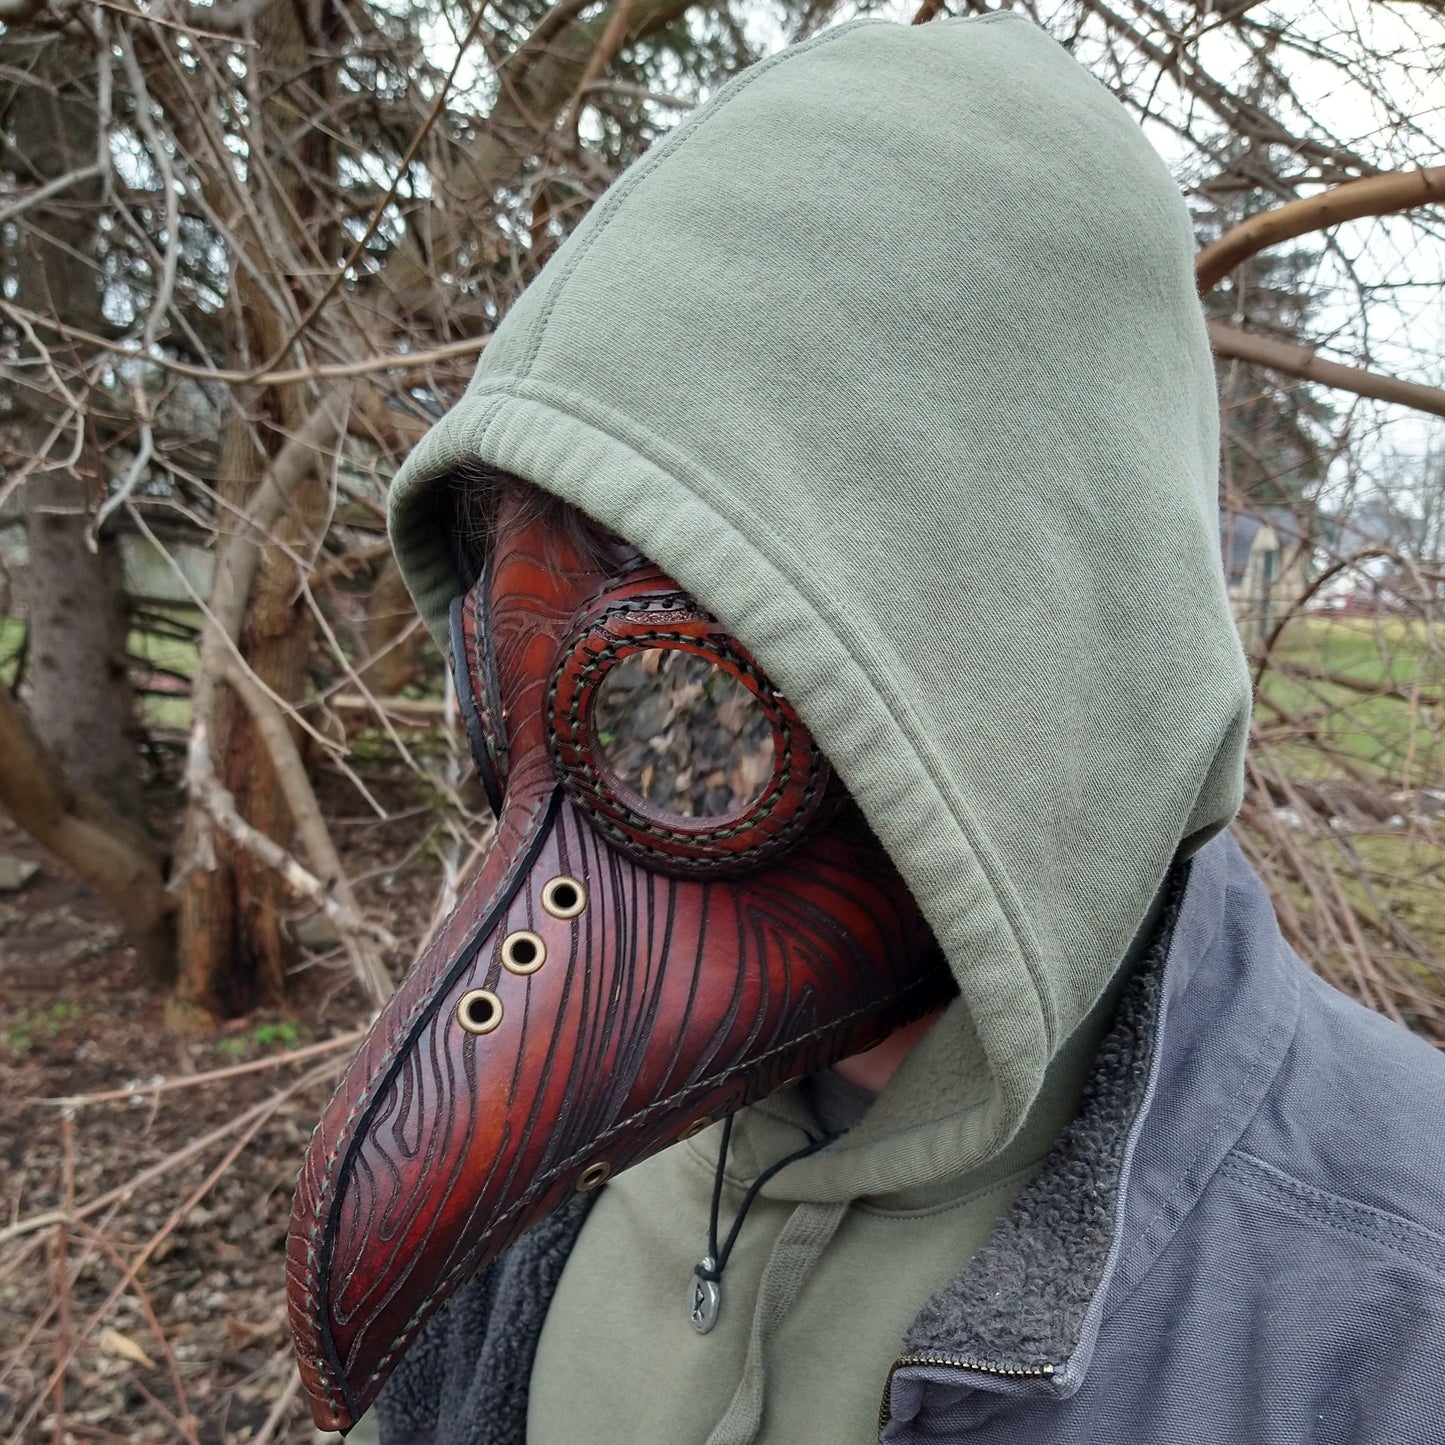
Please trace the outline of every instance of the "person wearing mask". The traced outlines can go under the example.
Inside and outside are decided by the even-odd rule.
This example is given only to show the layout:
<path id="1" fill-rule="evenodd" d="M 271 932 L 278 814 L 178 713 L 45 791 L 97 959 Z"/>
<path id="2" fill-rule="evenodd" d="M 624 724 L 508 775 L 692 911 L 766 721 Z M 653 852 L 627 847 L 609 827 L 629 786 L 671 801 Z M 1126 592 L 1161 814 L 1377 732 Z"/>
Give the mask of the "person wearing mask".
<path id="1" fill-rule="evenodd" d="M 500 815 L 496 845 L 376 1027 L 321 1124 L 302 1174 L 290 1248 L 292 1321 L 317 1423 L 346 1428 L 374 1402 L 387 1445 L 715 1445 L 953 1441 L 1440 1445 L 1445 1415 L 1445 1066 L 1431 1048 L 1328 988 L 1283 943 L 1265 890 L 1225 831 L 1240 803 L 1252 690 L 1220 569 L 1215 378 L 1193 281 L 1190 219 L 1163 163 L 1114 99 L 1029 21 L 1007 12 L 913 29 L 866 21 L 838 27 L 752 67 L 616 182 L 501 323 L 462 402 L 423 441 L 393 485 L 392 537 L 414 599 L 454 664 L 481 777 Z M 731 697 L 745 724 L 717 741 Z"/>

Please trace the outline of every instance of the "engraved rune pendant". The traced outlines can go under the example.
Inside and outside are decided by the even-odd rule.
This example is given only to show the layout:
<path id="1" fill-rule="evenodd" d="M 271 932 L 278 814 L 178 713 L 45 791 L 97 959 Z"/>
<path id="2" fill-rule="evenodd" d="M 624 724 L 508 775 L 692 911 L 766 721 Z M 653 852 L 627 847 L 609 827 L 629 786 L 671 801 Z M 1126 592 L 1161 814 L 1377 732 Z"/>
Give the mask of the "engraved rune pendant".
<path id="1" fill-rule="evenodd" d="M 705 1334 L 711 1331 L 717 1321 L 720 1309 L 721 1297 L 720 1285 L 717 1281 L 704 1278 L 696 1272 L 690 1284 L 690 1304 L 689 1315 L 692 1325 L 698 1333 Z M 705 1256 L 696 1269 L 711 1271 L 716 1267 L 712 1256 Z"/>

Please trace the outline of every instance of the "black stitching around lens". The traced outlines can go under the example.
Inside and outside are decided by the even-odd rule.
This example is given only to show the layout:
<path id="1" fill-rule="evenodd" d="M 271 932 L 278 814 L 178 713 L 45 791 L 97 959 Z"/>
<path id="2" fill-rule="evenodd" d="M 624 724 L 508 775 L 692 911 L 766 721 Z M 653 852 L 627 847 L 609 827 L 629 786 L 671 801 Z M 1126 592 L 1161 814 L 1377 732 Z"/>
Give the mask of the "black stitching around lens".
<path id="1" fill-rule="evenodd" d="M 754 664 L 730 650 L 683 632 L 657 630 L 620 642 L 608 641 L 578 672 L 565 718 L 573 740 L 564 745 L 553 726 L 549 742 L 554 764 L 570 784 L 577 803 L 603 832 L 624 845 L 664 861 L 672 868 L 705 870 L 721 861 L 735 864 L 782 849 L 804 825 L 821 772 L 821 751 L 815 745 L 808 750 L 808 768 L 797 813 L 778 833 L 749 849 L 728 855 L 726 859 L 683 857 L 649 845 L 636 832 L 683 845 L 718 843 L 751 830 L 774 814 L 786 793 L 795 749 L 793 728 L 782 711 L 764 699 L 772 684 Z M 646 819 L 620 802 L 604 810 L 599 800 L 605 781 L 590 758 L 587 735 L 580 718 L 581 696 L 597 672 L 624 650 L 638 650 L 654 642 L 682 643 L 712 655 L 758 684 L 754 696 L 774 724 L 783 742 L 777 782 L 741 820 L 725 828 L 696 832 L 669 829 Z M 557 697 L 563 675 L 577 648 L 575 644 L 554 673 L 547 700 L 548 715 L 555 718 Z M 588 626 L 592 633 L 618 612 L 638 610 L 635 598 L 607 610 Z M 676 593 L 668 598 L 686 605 L 692 600 Z M 614 813 L 626 820 L 625 828 L 607 814 Z M 564 753 L 575 753 L 576 761 L 570 763 Z"/>

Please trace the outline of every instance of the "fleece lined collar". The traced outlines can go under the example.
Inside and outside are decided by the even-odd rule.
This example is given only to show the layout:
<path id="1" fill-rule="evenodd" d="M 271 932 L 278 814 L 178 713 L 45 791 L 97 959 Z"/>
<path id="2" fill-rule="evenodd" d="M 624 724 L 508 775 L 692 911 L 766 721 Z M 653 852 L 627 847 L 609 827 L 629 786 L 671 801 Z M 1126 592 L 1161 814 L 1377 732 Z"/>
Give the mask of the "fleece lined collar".
<path id="1" fill-rule="evenodd" d="M 1103 1319 L 1136 1288 L 1252 1118 L 1287 1052 L 1299 1013 L 1298 976 L 1282 965 L 1284 947 L 1265 894 L 1231 838 L 1218 839 L 1194 858 L 1163 919 L 1153 947 L 1126 988 L 1078 1114 L 967 1270 L 921 1309 L 888 1381 L 882 1439 L 892 1445 L 931 1439 L 940 1428 L 964 1431 L 990 1395 L 1065 1399 L 1082 1386 Z M 1246 943 L 1221 940 L 1223 930 L 1250 916 L 1259 926 Z"/>

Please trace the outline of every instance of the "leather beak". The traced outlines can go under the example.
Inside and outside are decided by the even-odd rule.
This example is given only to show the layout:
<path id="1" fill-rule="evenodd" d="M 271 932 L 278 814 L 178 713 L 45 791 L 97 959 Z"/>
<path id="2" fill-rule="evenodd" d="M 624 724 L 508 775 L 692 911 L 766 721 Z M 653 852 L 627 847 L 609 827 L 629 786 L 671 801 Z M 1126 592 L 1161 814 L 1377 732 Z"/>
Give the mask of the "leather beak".
<path id="1" fill-rule="evenodd" d="M 919 968 L 937 948 L 886 865 L 874 885 L 859 880 L 879 871 L 877 843 L 831 832 L 800 847 L 787 866 L 734 881 L 677 879 L 642 869 L 603 842 L 550 777 L 513 781 L 493 852 L 363 1044 L 313 1138 L 299 1182 L 288 1245 L 289 1308 L 301 1372 L 319 1428 L 346 1431 L 365 1412 L 421 1325 L 447 1297 L 526 1229 L 581 1192 L 708 1122 L 879 1040 L 948 997 L 953 985 L 943 964 Z"/>

